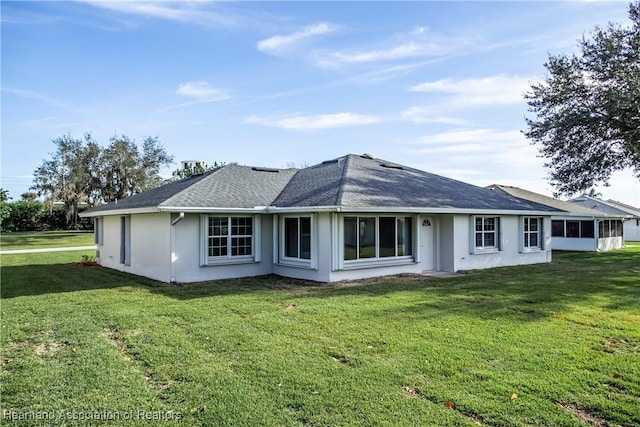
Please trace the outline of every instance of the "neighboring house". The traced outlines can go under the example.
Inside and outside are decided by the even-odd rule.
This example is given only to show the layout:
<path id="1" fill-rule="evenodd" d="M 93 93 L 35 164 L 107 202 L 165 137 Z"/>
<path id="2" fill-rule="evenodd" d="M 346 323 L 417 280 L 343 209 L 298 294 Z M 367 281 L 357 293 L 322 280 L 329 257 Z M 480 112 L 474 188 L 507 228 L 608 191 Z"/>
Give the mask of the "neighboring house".
<path id="1" fill-rule="evenodd" d="M 488 188 L 520 198 L 552 207 L 565 212 L 556 213 L 551 217 L 552 229 L 552 248 L 556 250 L 591 251 L 604 251 L 624 248 L 624 241 L 622 229 L 622 223 L 626 217 L 619 212 L 615 213 L 610 213 L 584 206 L 578 203 L 560 200 L 516 187 L 500 185 L 493 185 Z"/>
<path id="2" fill-rule="evenodd" d="M 616 215 L 623 218 L 622 227 L 624 241 L 640 241 L 640 210 L 624 204 L 610 200 L 605 201 L 587 196 L 582 196 L 570 200 L 570 202 L 586 207 L 604 212 L 612 215 Z"/>
<path id="3" fill-rule="evenodd" d="M 166 282 L 193 282 L 271 274 L 323 282 L 430 271 L 453 271 L 549 262 L 551 258 L 551 216 L 557 209 L 365 155 L 348 155 L 302 169 L 276 169 L 230 165 L 83 212 L 83 216 L 96 218 L 97 260 L 101 265 Z"/>
<path id="4" fill-rule="evenodd" d="M 634 216 L 623 223 L 623 228 L 625 241 L 633 241 L 640 242 L 640 208 L 636 208 L 627 204 L 626 204 L 613 200 L 610 199 L 605 202 Z"/>

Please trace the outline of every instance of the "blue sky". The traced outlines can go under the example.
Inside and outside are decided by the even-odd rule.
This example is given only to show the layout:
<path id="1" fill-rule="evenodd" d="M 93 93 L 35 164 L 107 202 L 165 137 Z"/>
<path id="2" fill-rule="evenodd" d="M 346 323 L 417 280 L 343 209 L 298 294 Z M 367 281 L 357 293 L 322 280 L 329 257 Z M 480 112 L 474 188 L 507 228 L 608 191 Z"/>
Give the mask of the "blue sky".
<path id="1" fill-rule="evenodd" d="M 112 135 L 125 134 L 139 142 L 147 136 L 157 136 L 176 161 L 196 159 L 276 167 L 310 165 L 349 153 L 365 153 L 478 185 L 501 184 L 518 186 L 545 194 L 554 192 L 537 151 L 522 135 L 528 108 L 521 98 L 531 83 L 543 78 L 547 55 L 575 51 L 581 34 L 609 21 L 627 23 L 628 2 L 197 2 L 2 1 L 2 187 L 16 200 L 31 185 L 31 173 L 54 148 L 51 140 L 68 133 L 77 138 L 88 132 L 105 146 Z M 610 187 L 598 187 L 603 196 L 640 206 L 640 187 L 629 171 L 615 174 Z"/>

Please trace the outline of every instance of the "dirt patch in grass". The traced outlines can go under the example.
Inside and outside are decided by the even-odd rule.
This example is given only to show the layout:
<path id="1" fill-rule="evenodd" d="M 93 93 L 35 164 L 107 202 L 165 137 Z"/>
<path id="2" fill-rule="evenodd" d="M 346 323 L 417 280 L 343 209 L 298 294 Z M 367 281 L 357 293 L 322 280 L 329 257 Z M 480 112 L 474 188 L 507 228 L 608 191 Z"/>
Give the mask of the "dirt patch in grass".
<path id="1" fill-rule="evenodd" d="M 616 354 L 636 354 L 640 353 L 640 343 L 635 342 L 624 338 L 609 338 L 605 339 L 602 345 L 602 350 L 607 353 Z"/>
<path id="2" fill-rule="evenodd" d="M 558 401 L 557 405 L 566 411 L 571 413 L 575 415 L 579 418 L 584 422 L 591 426 L 598 427 L 604 427 L 608 426 L 607 421 L 590 413 L 589 411 L 576 405 L 560 403 Z"/>
<path id="3" fill-rule="evenodd" d="M 292 303 L 282 308 L 287 311 L 292 311 L 297 309 L 297 305 L 293 303 Z"/>
<path id="4" fill-rule="evenodd" d="M 35 350 L 35 354 L 39 356 L 45 356 L 49 355 L 51 356 L 55 354 L 60 350 L 68 346 L 68 343 L 49 343 L 47 344 L 41 344 L 37 346 Z"/>
<path id="5" fill-rule="evenodd" d="M 403 388 L 405 392 L 409 397 L 414 398 L 421 398 L 435 404 L 443 404 L 447 408 L 454 410 L 467 418 L 471 421 L 476 425 L 484 425 L 482 418 L 473 413 L 468 413 L 458 409 L 455 404 L 451 401 L 447 401 L 443 403 L 432 397 L 430 397 L 420 392 L 420 390 L 406 384 Z"/>
<path id="6" fill-rule="evenodd" d="M 145 373 L 142 377 L 145 382 L 159 392 L 161 398 L 166 398 L 171 391 L 173 381 L 161 381 L 154 377 L 153 370 L 150 366 L 137 358 L 135 350 L 127 345 L 121 332 L 114 328 L 105 328 L 103 331 L 111 344 L 115 346 L 122 356 L 125 361 L 135 363 L 143 368 Z M 138 329 L 132 331 L 129 335 L 139 335 L 142 331 Z"/>
<path id="7" fill-rule="evenodd" d="M 420 397 L 420 395 L 419 390 L 416 389 L 410 386 L 404 386 L 404 389 L 407 395 L 411 397 L 416 398 Z"/>

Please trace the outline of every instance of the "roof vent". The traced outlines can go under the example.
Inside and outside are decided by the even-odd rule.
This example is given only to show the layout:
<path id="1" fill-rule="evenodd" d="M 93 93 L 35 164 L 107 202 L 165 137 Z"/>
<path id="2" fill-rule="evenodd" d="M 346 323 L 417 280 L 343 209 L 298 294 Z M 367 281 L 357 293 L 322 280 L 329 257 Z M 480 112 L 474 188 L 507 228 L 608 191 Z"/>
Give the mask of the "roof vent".
<path id="1" fill-rule="evenodd" d="M 341 160 L 339 158 L 335 158 L 337 159 L 327 160 L 320 163 L 324 165 L 337 163 Z"/>
<path id="2" fill-rule="evenodd" d="M 405 168 L 400 165 L 391 164 L 381 163 L 380 166 L 391 169 L 404 170 L 404 169 Z"/>
<path id="3" fill-rule="evenodd" d="M 250 168 L 254 171 L 261 172 L 280 173 L 279 169 L 272 168 L 258 167 L 254 167 Z"/>
<path id="4" fill-rule="evenodd" d="M 365 159 L 374 160 L 377 158 L 373 155 L 366 153 L 361 156 L 361 157 Z"/>

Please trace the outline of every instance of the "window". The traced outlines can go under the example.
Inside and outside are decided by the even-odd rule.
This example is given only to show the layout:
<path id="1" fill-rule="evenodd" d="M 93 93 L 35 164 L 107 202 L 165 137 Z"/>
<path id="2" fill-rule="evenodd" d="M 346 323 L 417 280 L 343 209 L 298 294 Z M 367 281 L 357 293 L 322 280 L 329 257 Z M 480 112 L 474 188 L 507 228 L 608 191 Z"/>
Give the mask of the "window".
<path id="1" fill-rule="evenodd" d="M 94 219 L 94 243 L 97 245 L 103 245 L 103 219 L 98 217 Z"/>
<path id="2" fill-rule="evenodd" d="M 130 216 L 121 216 L 120 219 L 120 264 L 130 265 L 130 246 L 131 242 L 130 237 Z"/>
<path id="3" fill-rule="evenodd" d="M 593 238 L 595 237 L 594 222 L 592 221 L 580 221 L 580 226 L 581 228 L 580 233 L 580 237 L 585 238 Z"/>
<path id="4" fill-rule="evenodd" d="M 344 217 L 344 260 L 374 259 L 381 258 L 404 257 L 411 256 L 413 252 L 412 245 L 413 222 L 410 216 L 368 216 L 366 217 Z"/>
<path id="5" fill-rule="evenodd" d="M 594 222 L 590 220 L 552 220 L 552 237 L 573 238 L 593 238 L 595 235 Z"/>
<path id="6" fill-rule="evenodd" d="M 523 220 L 523 230 L 524 236 L 523 245 L 525 249 L 533 250 L 542 248 L 542 238 L 541 240 L 542 223 L 541 218 L 525 217 Z"/>
<path id="7" fill-rule="evenodd" d="M 603 220 L 599 222 L 599 232 L 598 234 L 599 238 L 619 237 L 623 237 L 623 225 L 621 220 Z"/>
<path id="8" fill-rule="evenodd" d="M 474 230 L 475 228 L 475 250 L 499 250 L 498 238 L 499 226 L 499 217 L 490 217 L 476 216 Z"/>
<path id="9" fill-rule="evenodd" d="M 207 257 L 224 258 L 252 256 L 253 240 L 253 219 L 250 217 L 228 217 L 208 216 L 207 237 Z"/>
<path id="10" fill-rule="evenodd" d="M 284 220 L 284 256 L 290 258 L 296 258 L 306 260 L 311 260 L 311 217 L 286 217 Z"/>
<path id="11" fill-rule="evenodd" d="M 580 222 L 578 221 L 571 221 L 567 220 L 566 223 L 566 233 L 565 237 L 574 238 L 579 238 L 580 236 Z"/>
<path id="12" fill-rule="evenodd" d="M 565 224 L 564 220 L 552 220 L 552 237 L 565 237 L 564 222 Z"/>

